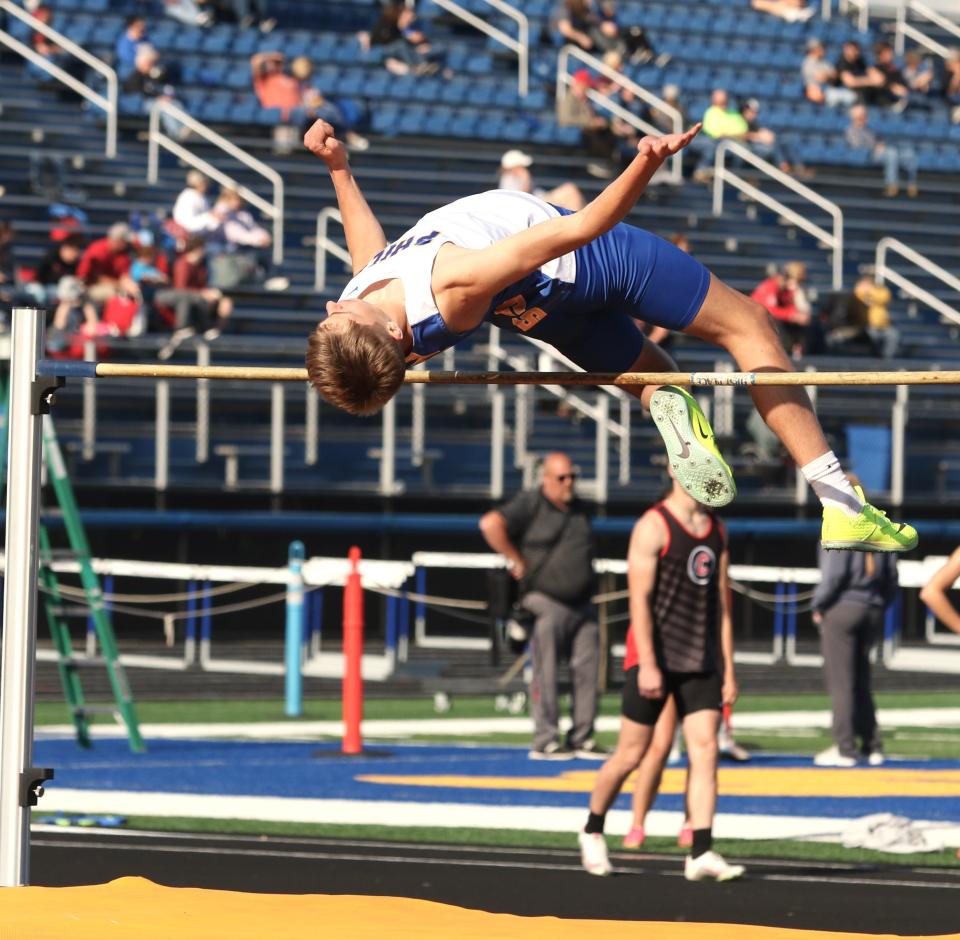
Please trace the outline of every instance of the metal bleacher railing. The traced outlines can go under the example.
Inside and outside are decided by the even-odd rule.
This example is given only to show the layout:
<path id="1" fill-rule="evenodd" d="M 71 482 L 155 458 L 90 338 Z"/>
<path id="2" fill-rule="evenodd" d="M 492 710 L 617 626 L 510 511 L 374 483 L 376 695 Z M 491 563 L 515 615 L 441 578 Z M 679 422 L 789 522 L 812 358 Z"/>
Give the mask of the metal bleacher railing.
<path id="1" fill-rule="evenodd" d="M 329 237 L 328 231 L 331 220 L 342 226 L 343 222 L 341 212 L 333 207 L 325 207 L 317 215 L 316 229 L 314 290 L 323 292 L 326 288 L 326 253 L 332 254 L 346 265 L 352 265 L 352 260 L 349 252 L 338 243 Z"/>
<path id="2" fill-rule="evenodd" d="M 887 260 L 889 254 L 897 254 L 939 280 L 954 291 L 960 293 L 960 279 L 902 242 L 892 237 L 884 237 L 877 243 L 875 258 L 875 275 L 878 285 L 888 281 L 894 284 L 910 296 L 924 303 L 954 323 L 960 324 L 960 310 L 946 303 L 905 276 L 893 270 Z"/>
<path id="3" fill-rule="evenodd" d="M 897 0 L 895 7 L 894 47 L 897 55 L 902 56 L 905 50 L 906 40 L 909 39 L 944 58 L 949 56 L 951 50 L 909 21 L 911 15 L 924 21 L 960 39 L 960 25 L 921 0 Z M 891 2 L 871 4 L 871 0 L 840 0 L 839 10 L 841 14 L 847 14 L 853 9 L 857 10 L 856 24 L 860 32 L 866 32 L 869 28 L 871 16 L 881 13 L 890 13 Z M 832 0 L 822 0 L 822 14 L 825 20 L 831 17 L 834 4 Z M 945 3 L 944 9 L 951 9 Z"/>
<path id="4" fill-rule="evenodd" d="M 944 31 L 960 39 L 960 25 L 919 0 L 904 0 L 897 8 L 895 40 L 895 50 L 898 55 L 904 55 L 905 40 L 909 38 L 944 58 L 950 56 L 950 50 L 941 43 L 929 36 L 917 27 L 908 22 L 908 16 L 912 14 L 922 18 Z"/>
<path id="5" fill-rule="evenodd" d="M 650 105 L 653 109 L 664 113 L 672 120 L 674 133 L 682 133 L 684 129 L 682 113 L 661 98 L 636 83 L 623 74 L 609 67 L 599 59 L 574 45 L 569 44 L 562 47 L 557 57 L 556 99 L 558 104 L 572 80 L 569 63 L 571 59 L 579 60 L 591 69 Z M 594 89 L 588 89 L 588 96 L 594 103 L 643 133 L 658 135 L 662 133 L 661 129 L 643 120 L 606 95 Z M 670 158 L 668 169 L 661 172 L 663 178 L 677 186 L 683 182 L 682 169 L 682 151 Z"/>
<path id="6" fill-rule="evenodd" d="M 58 31 L 40 21 L 10 0 L 0 0 L 0 10 L 22 22 L 32 30 L 38 32 L 103 76 L 106 81 L 106 95 L 101 94 L 19 40 L 6 30 L 0 28 L 0 42 L 105 112 L 106 117 L 105 140 L 105 157 L 112 159 L 117 155 L 118 79 L 115 70 Z"/>
<path id="7" fill-rule="evenodd" d="M 755 154 L 748 147 L 726 138 L 717 145 L 715 161 L 713 191 L 713 216 L 722 216 L 724 204 L 724 184 L 728 183 L 751 199 L 764 205 L 792 224 L 813 235 L 832 251 L 832 288 L 838 291 L 843 285 L 844 221 L 843 212 L 839 206 Z M 832 232 L 813 222 L 805 216 L 764 192 L 738 174 L 727 165 L 728 153 L 753 166 L 774 181 L 781 184 L 828 213 L 833 219 Z"/>
<path id="8" fill-rule="evenodd" d="M 527 17 L 516 8 L 500 0 L 482 0 L 495 10 L 515 21 L 517 25 L 518 34 L 516 38 L 491 25 L 453 0 L 429 0 L 435 5 L 451 13 L 511 50 L 517 56 L 518 73 L 517 80 L 519 97 L 526 97 L 529 90 L 529 22 Z"/>
<path id="9" fill-rule="evenodd" d="M 272 257 L 275 265 L 283 262 L 284 221 L 285 203 L 283 178 L 276 170 L 251 155 L 226 138 L 195 119 L 174 103 L 157 98 L 151 108 L 149 122 L 147 180 L 155 185 L 159 178 L 159 150 L 163 148 L 224 186 L 236 189 L 243 198 L 272 220 Z M 235 180 L 164 133 L 161 127 L 161 117 L 165 114 L 174 119 L 184 128 L 208 142 L 269 181 L 273 188 L 273 201 L 266 199 Z"/>

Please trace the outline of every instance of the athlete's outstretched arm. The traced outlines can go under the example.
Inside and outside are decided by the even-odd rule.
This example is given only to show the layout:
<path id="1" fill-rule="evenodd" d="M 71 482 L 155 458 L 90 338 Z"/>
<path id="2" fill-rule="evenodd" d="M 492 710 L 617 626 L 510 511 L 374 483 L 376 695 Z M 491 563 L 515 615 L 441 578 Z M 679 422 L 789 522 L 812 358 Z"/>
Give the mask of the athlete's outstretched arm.
<path id="1" fill-rule="evenodd" d="M 445 320 L 452 329 L 462 330 L 476 326 L 486 311 L 490 298 L 508 285 L 531 273 L 544 264 L 582 246 L 604 234 L 624 219 L 663 162 L 691 142 L 701 127 L 698 123 L 686 133 L 644 138 L 639 142 L 637 155 L 628 167 L 593 200 L 577 213 L 545 221 L 474 253 L 464 253 L 446 263 L 434 276 L 434 284 Z"/>
<path id="2" fill-rule="evenodd" d="M 305 147 L 325 162 L 330 172 L 343 222 L 347 245 L 351 258 L 354 275 L 364 268 L 371 258 L 387 244 L 382 228 L 365 199 L 352 173 L 349 163 L 345 146 L 334 135 L 334 127 L 322 120 L 317 120 L 306 133 L 304 140 Z"/>

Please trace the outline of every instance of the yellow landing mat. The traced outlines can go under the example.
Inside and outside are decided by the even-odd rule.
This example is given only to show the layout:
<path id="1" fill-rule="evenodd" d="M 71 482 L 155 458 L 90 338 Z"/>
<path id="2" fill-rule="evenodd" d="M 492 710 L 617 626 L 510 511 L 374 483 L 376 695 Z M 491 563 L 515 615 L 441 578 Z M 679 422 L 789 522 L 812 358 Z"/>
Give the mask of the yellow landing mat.
<path id="1" fill-rule="evenodd" d="M 562 919 L 494 914 L 419 900 L 386 897 L 254 894 L 159 886 L 145 879 L 128 877 L 103 885 L 63 888 L 28 887 L 0 889 L 0 939 L 7 940 L 216 940 L 305 940 L 316 937 L 334 940 L 475 940 L 617 940 L 638 935 L 664 940 L 844 940 L 849 937 L 882 940 L 882 936 L 719 924 L 636 922 Z"/>

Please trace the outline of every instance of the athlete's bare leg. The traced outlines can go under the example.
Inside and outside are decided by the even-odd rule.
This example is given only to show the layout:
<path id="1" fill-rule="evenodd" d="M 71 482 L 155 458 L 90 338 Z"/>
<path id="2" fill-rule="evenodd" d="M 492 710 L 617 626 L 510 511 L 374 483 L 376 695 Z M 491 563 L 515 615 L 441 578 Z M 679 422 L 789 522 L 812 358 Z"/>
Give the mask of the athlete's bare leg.
<path id="1" fill-rule="evenodd" d="M 632 827 L 643 828 L 645 819 L 656 798 L 660 785 L 663 771 L 672 748 L 677 720 L 676 707 L 672 695 L 664 708 L 655 726 L 651 741 L 638 767 L 632 801 Z"/>
<path id="2" fill-rule="evenodd" d="M 684 332 L 723 348 L 731 354 L 741 370 L 751 372 L 794 372 L 765 308 L 712 276 L 708 293 L 697 316 Z M 804 466 L 830 450 L 805 388 L 763 386 L 749 389 L 755 404 L 763 419 L 779 438 L 798 466 Z"/>
<path id="3" fill-rule="evenodd" d="M 633 372 L 665 372 L 678 371 L 678 367 L 674 361 L 663 349 L 653 342 L 646 341 L 639 356 L 628 371 Z M 645 386 L 628 387 L 624 389 L 640 399 L 645 408 L 649 408 L 650 398 L 659 386 L 649 385 Z"/>
<path id="4" fill-rule="evenodd" d="M 683 721 L 683 732 L 689 760 L 687 803 L 690 826 L 694 830 L 711 828 L 715 812 L 717 792 L 717 775 L 718 753 L 717 734 L 721 712 L 711 709 L 703 709 L 687 715 Z"/>
<path id="5" fill-rule="evenodd" d="M 605 814 L 616 798 L 628 776 L 639 764 L 650 742 L 653 731 L 653 726 L 642 725 L 621 715 L 621 725 L 617 744 L 614 752 L 603 765 L 598 773 L 591 796 L 589 806 L 591 812 L 600 815 Z"/>

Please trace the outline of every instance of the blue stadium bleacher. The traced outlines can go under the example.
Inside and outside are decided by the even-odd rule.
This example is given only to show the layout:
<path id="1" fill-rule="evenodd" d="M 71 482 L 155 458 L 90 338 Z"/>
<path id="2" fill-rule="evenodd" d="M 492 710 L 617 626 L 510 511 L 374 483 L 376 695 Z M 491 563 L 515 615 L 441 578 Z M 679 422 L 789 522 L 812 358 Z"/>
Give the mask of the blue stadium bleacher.
<path id="1" fill-rule="evenodd" d="M 223 349 L 257 353 L 282 359 L 282 346 L 298 357 L 302 336 L 346 279 L 340 263 L 328 261 L 328 295 L 312 292 L 312 235 L 317 211 L 333 199 L 323 167 L 306 154 L 273 154 L 269 130 L 279 117 L 260 108 L 250 90 L 249 55 L 269 47 L 312 56 L 319 85 L 332 97 L 354 98 L 365 105 L 374 147 L 355 161 L 370 201 L 391 236 L 440 202 L 493 185 L 499 153 L 513 145 L 536 152 L 538 180 L 548 186 L 572 177 L 591 195 L 600 185 L 584 175 L 577 129 L 558 127 L 552 112 L 556 49 L 548 44 L 535 48 L 532 92 L 523 100 L 517 94 L 515 65 L 480 34 L 453 24 L 439 12 L 430 29 L 452 76 L 392 76 L 375 53 L 362 53 L 354 34 L 375 15 L 375 3 L 317 0 L 307 17 L 300 3 L 278 2 L 280 27 L 269 36 L 227 24 L 195 30 L 156 15 L 150 19 L 150 39 L 182 69 L 178 96 L 188 110 L 282 172 L 287 186 L 285 265 L 294 287 L 281 298 L 257 288 L 238 292 L 235 337 L 224 337 Z M 798 74 L 804 39 L 817 34 L 834 50 L 856 30 L 842 18 L 787 26 L 737 3 L 686 3 L 681 17 L 671 2 L 622 2 L 622 20 L 643 25 L 672 60 L 666 67 L 628 67 L 631 75 L 655 91 L 668 81 L 681 84 L 693 115 L 702 109 L 712 88 L 724 84 L 734 96 L 762 98 L 762 119 L 792 143 L 799 158 L 817 170 L 812 186 L 844 208 L 847 235 L 846 280 L 852 281 L 882 235 L 894 234 L 950 269 L 960 261 L 956 237 L 960 128 L 941 115 L 876 114 L 873 123 L 886 138 L 916 140 L 923 173 L 921 198 L 879 201 L 880 175 L 842 142 L 846 116 L 803 101 Z M 68 182 L 85 191 L 92 227 L 98 231 L 134 206 L 168 211 L 182 183 L 183 168 L 165 156 L 157 187 L 145 182 L 144 102 L 136 96 L 123 96 L 124 136 L 118 160 L 102 159 L 102 125 L 95 111 L 82 111 L 26 78 L 18 61 L 1 62 L 6 140 L 0 147 L 0 165 L 7 194 L 0 210 L 21 219 L 17 263 L 34 264 L 44 247 L 45 201 L 29 191 L 21 154 L 42 148 L 83 156 L 83 168 L 65 167 Z M 807 262 L 815 295 L 829 292 L 829 257 L 813 240 L 745 202 L 731 199 L 724 218 L 712 217 L 708 190 L 655 186 L 630 218 L 662 234 L 686 230 L 699 257 L 733 286 L 748 291 L 764 276 L 768 265 L 796 258 Z M 431 431 L 444 455 L 433 463 L 432 479 L 448 491 L 482 491 L 487 479 L 488 411 L 484 395 L 461 392 L 431 404 Z M 376 486 L 376 465 L 365 456 L 377 440 L 377 426 L 349 421 L 324 408 L 325 445 L 336 459 L 308 467 L 291 447 L 287 486 L 308 491 L 320 479 L 332 486 Z M 126 12 L 145 7 L 139 0 L 54 2 L 58 27 L 99 54 L 109 56 Z M 907 363 L 957 362 L 955 329 L 900 297 L 893 311 Z M 121 393 L 104 392 L 106 437 L 121 429 L 138 443 L 123 470 L 132 479 L 149 479 L 153 441 L 123 417 Z M 562 436 L 586 468 L 594 462 L 590 429 L 549 413 L 542 401 L 534 447 L 543 449 Z M 268 439 L 268 423 L 263 415 L 251 429 L 240 420 L 249 398 L 222 398 L 221 439 Z M 634 495 L 655 486 L 659 471 L 648 463 L 659 448 L 645 425 L 636 434 Z M 186 415 L 174 456 L 177 472 L 197 486 L 214 485 L 221 476 L 191 459 Z M 256 190 L 257 180 L 199 141 L 190 147 Z M 679 342 L 675 352 L 682 362 L 711 363 L 714 356 L 694 343 Z M 552 1 L 525 4 L 535 38 L 549 17 Z M 936 481 L 935 458 L 926 454 L 910 472 L 917 481 Z M 267 479 L 266 457 L 253 455 L 244 471 L 249 482 Z M 406 465 L 400 471 L 410 493 L 425 487 L 422 469 Z M 942 285 L 921 275 L 922 286 L 956 304 Z M 827 414 L 830 433 L 840 439 L 844 416 Z M 67 411 L 65 433 L 78 433 L 77 413 Z M 80 465 L 77 473 L 95 478 L 101 467 Z M 401 398 L 401 424 L 409 421 L 409 398 Z M 450 401 L 473 408 L 469 423 Z M 301 416 L 291 399 L 291 428 Z M 470 9 L 488 10 L 482 0 L 471 0 Z M 497 18 L 500 28 L 511 31 L 511 21 Z M 789 192 L 783 201 L 803 208 Z M 186 343 L 180 357 L 194 355 Z"/>

